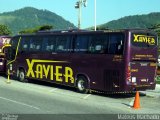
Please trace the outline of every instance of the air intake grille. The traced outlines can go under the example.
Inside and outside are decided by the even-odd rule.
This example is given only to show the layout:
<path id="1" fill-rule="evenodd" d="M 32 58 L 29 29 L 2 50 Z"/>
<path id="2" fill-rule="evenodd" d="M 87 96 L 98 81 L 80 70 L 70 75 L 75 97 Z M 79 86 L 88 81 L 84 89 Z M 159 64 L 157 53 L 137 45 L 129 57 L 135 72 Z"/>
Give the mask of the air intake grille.
<path id="1" fill-rule="evenodd" d="M 118 70 L 105 70 L 104 73 L 104 87 L 106 91 L 110 91 L 117 90 L 117 88 L 119 89 L 119 87 L 116 87 L 118 88 L 114 87 L 114 85 L 119 86 L 120 79 L 120 75 Z"/>

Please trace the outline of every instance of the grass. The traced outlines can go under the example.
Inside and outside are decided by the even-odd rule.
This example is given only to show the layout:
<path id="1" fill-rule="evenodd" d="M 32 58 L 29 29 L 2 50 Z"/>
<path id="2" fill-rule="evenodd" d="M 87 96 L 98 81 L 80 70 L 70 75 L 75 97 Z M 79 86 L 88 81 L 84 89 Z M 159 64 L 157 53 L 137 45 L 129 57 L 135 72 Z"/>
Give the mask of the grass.
<path id="1" fill-rule="evenodd" d="M 160 76 L 157 76 L 156 83 L 159 84 L 160 84 Z"/>
<path id="2" fill-rule="evenodd" d="M 156 81 L 157 84 L 160 84 L 160 81 Z"/>

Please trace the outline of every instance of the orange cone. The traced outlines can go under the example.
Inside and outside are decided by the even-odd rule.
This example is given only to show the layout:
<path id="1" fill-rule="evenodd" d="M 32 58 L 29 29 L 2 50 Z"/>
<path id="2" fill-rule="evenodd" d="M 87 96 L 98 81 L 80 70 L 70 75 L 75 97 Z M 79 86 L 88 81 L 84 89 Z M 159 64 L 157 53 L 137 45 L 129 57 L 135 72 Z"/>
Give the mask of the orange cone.
<path id="1" fill-rule="evenodd" d="M 139 109 L 140 107 L 140 102 L 139 93 L 140 92 L 136 91 L 136 94 L 133 107 L 135 109 Z"/>

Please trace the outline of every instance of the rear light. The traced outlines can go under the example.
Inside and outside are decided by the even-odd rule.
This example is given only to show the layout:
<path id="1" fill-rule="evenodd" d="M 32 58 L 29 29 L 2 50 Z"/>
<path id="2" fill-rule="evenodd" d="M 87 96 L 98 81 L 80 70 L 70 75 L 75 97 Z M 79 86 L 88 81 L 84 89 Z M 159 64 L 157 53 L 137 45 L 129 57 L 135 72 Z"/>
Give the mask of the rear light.
<path id="1" fill-rule="evenodd" d="M 131 70 L 130 66 L 128 66 L 127 71 L 126 75 L 127 73 L 127 82 L 131 82 Z"/>
<path id="2" fill-rule="evenodd" d="M 132 85 L 136 85 L 137 83 L 136 84 L 137 78 L 136 77 L 132 77 L 131 74 L 131 69 L 130 62 L 129 64 L 126 71 L 127 83 L 127 84 Z"/>
<path id="3" fill-rule="evenodd" d="M 3 62 L 0 62 L 1 67 L 3 64 Z"/>

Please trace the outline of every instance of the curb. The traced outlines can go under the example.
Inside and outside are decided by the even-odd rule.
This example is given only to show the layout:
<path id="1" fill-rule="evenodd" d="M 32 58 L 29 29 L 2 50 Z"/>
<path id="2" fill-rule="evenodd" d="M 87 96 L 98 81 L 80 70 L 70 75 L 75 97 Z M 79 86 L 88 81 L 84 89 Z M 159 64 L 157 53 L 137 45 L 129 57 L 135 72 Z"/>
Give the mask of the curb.
<path id="1" fill-rule="evenodd" d="M 156 84 L 156 89 L 158 87 L 160 90 L 160 84 Z"/>
<path id="2" fill-rule="evenodd" d="M 140 92 L 141 95 L 145 95 L 149 97 L 158 98 L 160 98 L 160 84 L 156 84 L 155 90 L 151 90 L 141 91 Z"/>
<path id="3" fill-rule="evenodd" d="M 140 91 L 140 95 L 144 96 L 144 95 L 149 97 L 156 98 L 160 98 L 160 94 L 155 93 L 146 91 Z"/>

